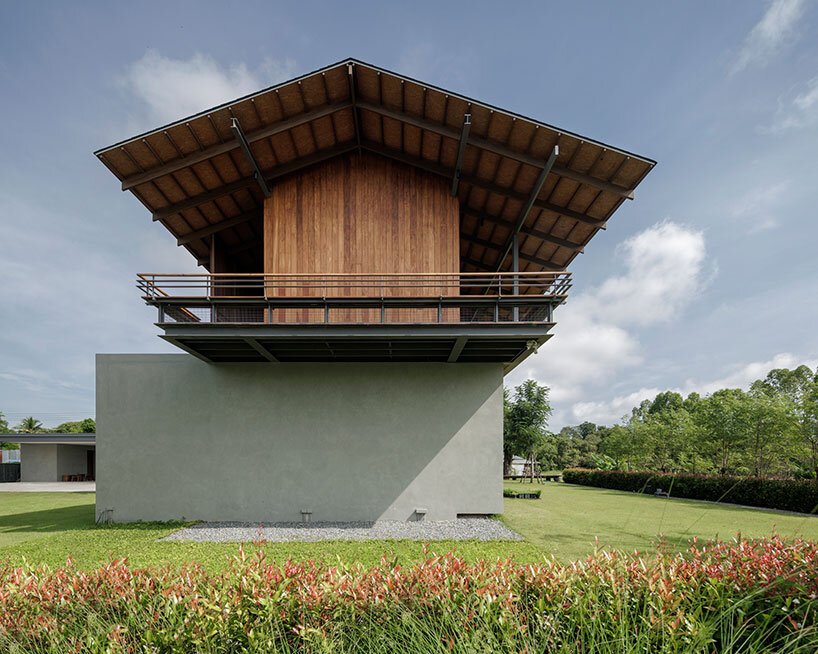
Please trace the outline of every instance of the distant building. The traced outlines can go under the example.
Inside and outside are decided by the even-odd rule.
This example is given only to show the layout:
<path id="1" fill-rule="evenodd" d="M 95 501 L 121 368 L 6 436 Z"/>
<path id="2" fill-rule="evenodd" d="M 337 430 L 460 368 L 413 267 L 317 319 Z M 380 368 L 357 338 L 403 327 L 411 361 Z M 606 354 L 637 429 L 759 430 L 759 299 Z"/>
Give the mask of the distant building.
<path id="1" fill-rule="evenodd" d="M 70 434 L 45 434 L 13 433 L 0 436 L 4 442 L 20 443 L 20 450 L 3 450 L 3 461 L 6 462 L 6 452 L 15 453 L 20 466 L 20 481 L 29 482 L 80 481 L 95 480 L 96 435 L 92 433 Z"/>
<path id="2" fill-rule="evenodd" d="M 139 274 L 136 282 L 163 338 L 184 354 L 106 354 L 97 356 L 98 512 L 115 521 L 187 519 L 293 521 L 310 511 L 313 520 L 450 519 L 462 514 L 493 514 L 502 512 L 502 377 L 550 338 L 556 308 L 565 301 L 572 281 L 566 269 L 653 167 L 654 161 L 358 61 L 347 60 L 104 148 L 95 155 L 206 272 Z"/>

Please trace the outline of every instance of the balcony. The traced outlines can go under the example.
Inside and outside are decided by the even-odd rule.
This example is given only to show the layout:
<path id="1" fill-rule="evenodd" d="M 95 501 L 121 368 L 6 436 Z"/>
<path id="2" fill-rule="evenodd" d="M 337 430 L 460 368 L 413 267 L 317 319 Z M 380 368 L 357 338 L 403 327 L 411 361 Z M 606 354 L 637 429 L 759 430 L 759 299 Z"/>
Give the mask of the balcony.
<path id="1" fill-rule="evenodd" d="M 509 370 L 549 337 L 554 309 L 565 301 L 571 285 L 570 272 L 529 273 L 307 274 L 139 274 L 136 282 L 146 303 L 158 309 L 157 325 L 164 331 L 163 339 L 208 362 L 436 361 L 441 362 L 500 362 Z"/>

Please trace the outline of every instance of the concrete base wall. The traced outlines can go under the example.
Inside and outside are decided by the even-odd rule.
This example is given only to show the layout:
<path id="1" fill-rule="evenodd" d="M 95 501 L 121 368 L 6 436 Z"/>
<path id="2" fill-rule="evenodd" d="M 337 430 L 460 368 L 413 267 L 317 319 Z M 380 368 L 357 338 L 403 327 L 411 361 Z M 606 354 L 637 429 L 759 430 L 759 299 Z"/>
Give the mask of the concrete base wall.
<path id="1" fill-rule="evenodd" d="M 115 521 L 186 519 L 260 521 L 301 521 L 301 509 L 312 511 L 312 521 L 412 520 L 418 507 L 427 510 L 426 520 L 453 519 L 459 514 L 486 514 L 502 512 L 502 366 L 493 364 L 206 364 L 191 356 L 183 355 L 97 355 L 97 509 Z"/>
<path id="2" fill-rule="evenodd" d="M 63 475 L 87 474 L 87 452 L 90 448 L 86 445 L 52 444 L 39 443 L 35 444 L 23 443 L 20 450 L 21 468 L 21 482 L 48 482 L 61 481 Z"/>

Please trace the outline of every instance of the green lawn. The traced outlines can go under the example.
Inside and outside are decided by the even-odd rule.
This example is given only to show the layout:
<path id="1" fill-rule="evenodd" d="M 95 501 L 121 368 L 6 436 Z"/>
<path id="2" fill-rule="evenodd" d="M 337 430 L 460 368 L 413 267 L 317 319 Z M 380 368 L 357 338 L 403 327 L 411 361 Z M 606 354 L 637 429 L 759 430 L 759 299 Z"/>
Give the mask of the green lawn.
<path id="1" fill-rule="evenodd" d="M 683 549 L 694 536 L 700 539 L 729 539 L 740 535 L 749 538 L 778 534 L 784 536 L 801 536 L 810 540 L 818 540 L 818 516 L 804 516 L 697 501 L 664 498 L 619 491 L 557 483 L 535 484 L 516 482 L 505 485 L 516 490 L 543 489 L 540 500 L 506 499 L 503 520 L 540 550 L 565 560 L 580 558 L 592 552 L 597 542 L 600 547 L 628 550 L 643 550 L 655 547 L 661 540 L 678 549 Z"/>
<path id="2" fill-rule="evenodd" d="M 599 546 L 629 550 L 654 548 L 662 535 L 668 544 L 682 549 L 693 535 L 702 538 L 756 537 L 774 533 L 818 539 L 818 517 L 786 515 L 772 512 L 696 502 L 649 497 L 601 489 L 550 483 L 533 487 L 543 490 L 541 500 L 505 500 L 504 522 L 526 538 L 525 542 L 480 543 L 472 542 L 435 542 L 430 549 L 439 552 L 455 549 L 468 559 L 510 557 L 520 561 L 535 561 L 551 555 L 563 560 L 579 558 L 592 552 L 598 539 Z M 94 494 L 0 493 L 0 559 L 18 563 L 24 559 L 33 563 L 62 564 L 69 556 L 80 566 L 89 567 L 113 558 L 128 557 L 133 565 L 165 564 L 176 565 L 186 561 L 197 561 L 212 569 L 220 568 L 239 549 L 237 544 L 159 543 L 155 541 L 180 526 L 171 524 L 147 524 L 101 527 L 94 526 Z M 408 562 L 422 557 L 422 544 L 403 542 L 265 544 L 268 556 L 278 560 L 289 558 L 314 558 L 329 561 L 376 563 L 383 555 Z M 524 490 L 532 486 L 526 483 L 510 483 L 506 486 Z"/>

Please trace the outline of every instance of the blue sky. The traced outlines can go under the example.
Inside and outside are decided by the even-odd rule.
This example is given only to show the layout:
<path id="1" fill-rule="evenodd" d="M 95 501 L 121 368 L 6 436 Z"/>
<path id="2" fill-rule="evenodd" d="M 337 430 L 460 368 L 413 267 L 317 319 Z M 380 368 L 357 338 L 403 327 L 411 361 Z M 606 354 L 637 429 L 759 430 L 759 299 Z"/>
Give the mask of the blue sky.
<path id="1" fill-rule="evenodd" d="M 355 57 L 654 158 L 660 163 L 573 266 L 576 291 L 559 313 L 556 336 L 506 380 L 513 384 L 530 375 L 552 387 L 556 410 L 552 427 L 588 419 L 609 423 L 661 388 L 706 392 L 722 386 L 744 386 L 773 366 L 818 365 L 818 4 L 806 0 L 742 1 L 731 2 L 325 3 L 1 3 L 0 12 L 0 409 L 14 421 L 33 413 L 49 424 L 94 414 L 94 353 L 172 351 L 156 335 L 153 311 L 142 305 L 132 282 L 137 271 L 193 271 L 194 262 L 94 158 L 91 151 L 146 129 L 351 55 Z"/>

